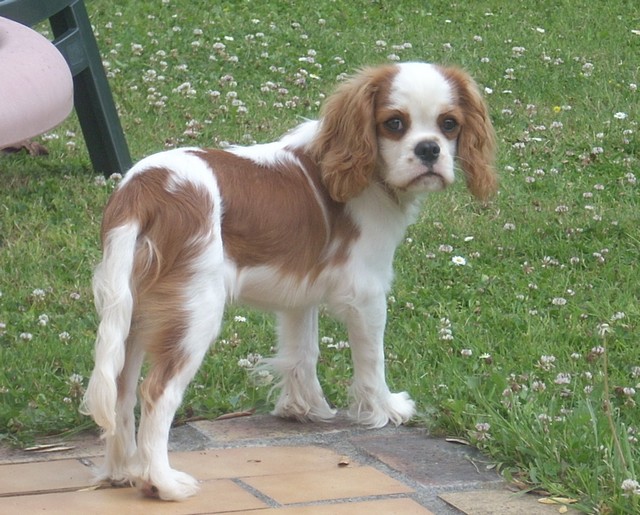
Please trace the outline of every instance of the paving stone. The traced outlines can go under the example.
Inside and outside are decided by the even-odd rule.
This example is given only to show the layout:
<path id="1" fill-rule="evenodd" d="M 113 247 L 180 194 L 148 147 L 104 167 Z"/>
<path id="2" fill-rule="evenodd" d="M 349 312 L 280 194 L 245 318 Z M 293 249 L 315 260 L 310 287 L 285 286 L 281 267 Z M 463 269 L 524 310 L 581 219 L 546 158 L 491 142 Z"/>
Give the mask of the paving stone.
<path id="1" fill-rule="evenodd" d="M 408 493 L 413 492 L 411 488 L 371 467 L 347 467 L 320 471 L 295 473 L 243 478 L 242 482 L 249 485 L 280 504 L 304 503 L 347 498 L 373 496 Z"/>
<path id="2" fill-rule="evenodd" d="M 70 490 L 78 489 L 89 486 L 93 483 L 92 469 L 77 459 L 16 464 L 8 464 L 0 466 L 0 495 L 21 495 L 51 491 Z"/>
<path id="3" fill-rule="evenodd" d="M 64 439 L 53 437 L 45 438 L 38 440 L 37 444 L 40 446 L 40 450 L 35 450 L 27 451 L 15 448 L 0 446 L 0 465 L 10 463 L 20 463 L 36 461 L 44 461 L 59 460 L 82 457 L 98 456 L 104 452 L 104 442 L 101 440 L 97 431 L 88 431 Z"/>
<path id="4" fill-rule="evenodd" d="M 420 483 L 431 486 L 441 486 L 472 482 L 498 483 L 503 481 L 496 473 L 485 468 L 489 462 L 475 448 L 447 442 L 439 438 L 432 438 L 421 432 L 411 431 L 404 431 L 399 435 L 371 434 L 353 437 L 351 441 L 357 447 L 396 470 L 411 477 Z"/>
<path id="5" fill-rule="evenodd" d="M 326 434 L 337 433 L 353 429 L 354 425 L 345 415 L 339 414 L 334 420 L 324 423 L 301 423 L 297 421 L 284 419 L 268 415 L 255 415 L 224 420 L 200 421 L 189 423 L 194 427 L 216 443 L 226 443 L 260 439 L 264 440 L 291 437 L 298 437 L 319 434 Z"/>
<path id="6" fill-rule="evenodd" d="M 257 511 L 245 511 L 234 513 L 234 515 L 330 515 L 433 515 L 433 513 L 412 500 L 407 498 L 399 499 L 387 499 L 371 501 L 336 503 L 310 506 L 294 506 L 275 508 Z"/>
<path id="7" fill-rule="evenodd" d="M 210 444 L 210 440 L 203 434 L 195 428 L 188 424 L 185 424 L 171 429 L 169 441 L 169 451 L 188 451 L 197 450 L 205 448 Z"/>
<path id="8" fill-rule="evenodd" d="M 133 488 L 121 488 L 12 497 L 0 498 L 0 513 L 7 514 L 25 513 L 23 514 L 44 513 L 58 515 L 111 515 L 115 514 L 138 515 L 180 515 L 226 513 L 242 510 L 256 510 L 267 507 L 264 503 L 228 479 L 203 482 L 197 495 L 185 501 L 176 503 L 146 498 Z"/>
<path id="9" fill-rule="evenodd" d="M 529 515 L 557 515 L 562 505 L 558 504 L 552 505 L 538 503 L 538 497 L 524 493 L 516 493 L 505 490 L 480 490 L 478 491 L 454 492 L 440 495 L 439 497 L 466 515 L 524 514 Z M 566 514 L 578 514 L 576 510 L 568 508 Z"/>
<path id="10" fill-rule="evenodd" d="M 53 437 L 39 439 L 34 447 L 40 447 L 40 449 L 28 451 L 8 447 L 0 446 L 0 465 L 8 463 L 22 463 L 26 462 L 60 460 L 74 458 L 100 456 L 104 454 L 104 442 L 100 437 L 98 430 L 84 432 L 64 439 Z M 187 451 L 205 448 L 210 442 L 208 438 L 196 429 L 188 425 L 184 425 L 172 429 L 169 444 L 170 451 Z"/>
<path id="11" fill-rule="evenodd" d="M 301 447 L 279 446 L 272 447 L 248 447 L 224 449 L 215 449 L 192 452 L 170 454 L 171 465 L 190 474 L 200 480 L 223 478 L 241 478 L 251 476 L 262 476 L 274 474 L 293 473 L 338 469 L 341 456 L 329 449 L 312 446 Z"/>

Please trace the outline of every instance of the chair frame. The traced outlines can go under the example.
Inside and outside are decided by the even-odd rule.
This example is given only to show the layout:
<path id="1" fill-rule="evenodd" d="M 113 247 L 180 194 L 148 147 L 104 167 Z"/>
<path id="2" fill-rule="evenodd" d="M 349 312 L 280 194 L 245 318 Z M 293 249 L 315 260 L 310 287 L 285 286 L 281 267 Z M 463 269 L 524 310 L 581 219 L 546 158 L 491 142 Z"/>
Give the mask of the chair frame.
<path id="1" fill-rule="evenodd" d="M 54 37 L 52 42 L 64 57 L 70 68 L 74 84 L 74 105 L 93 167 L 97 171 L 107 175 L 117 172 L 123 174 L 130 168 L 132 161 L 103 65 L 99 50 L 83 0 L 0 0 L 0 15 L 28 26 L 32 26 L 48 18 Z"/>

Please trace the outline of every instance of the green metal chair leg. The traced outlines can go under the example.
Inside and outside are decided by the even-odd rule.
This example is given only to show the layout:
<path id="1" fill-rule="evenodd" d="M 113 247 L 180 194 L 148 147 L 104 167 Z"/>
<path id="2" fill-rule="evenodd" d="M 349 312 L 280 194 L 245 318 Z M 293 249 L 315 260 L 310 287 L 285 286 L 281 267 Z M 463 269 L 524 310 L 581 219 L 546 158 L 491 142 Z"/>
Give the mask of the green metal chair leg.
<path id="1" fill-rule="evenodd" d="M 84 2 L 80 0 L 0 0 L 0 15 L 28 25 L 33 25 L 48 18 L 54 35 L 54 43 L 69 65 L 74 81 L 74 104 L 93 166 L 96 171 L 109 175 L 114 172 L 125 173 L 131 165 L 132 161 L 113 98 L 106 76 L 99 51 L 91 26 Z"/>

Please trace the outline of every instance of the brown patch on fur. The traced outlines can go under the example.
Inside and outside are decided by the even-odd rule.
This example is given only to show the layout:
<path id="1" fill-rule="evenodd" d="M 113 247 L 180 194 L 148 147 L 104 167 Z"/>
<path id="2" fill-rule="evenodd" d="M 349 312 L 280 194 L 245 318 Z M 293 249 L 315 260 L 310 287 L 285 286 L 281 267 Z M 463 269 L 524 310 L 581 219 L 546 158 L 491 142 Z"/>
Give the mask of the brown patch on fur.
<path id="1" fill-rule="evenodd" d="M 306 276 L 314 279 L 326 266 L 345 261 L 349 245 L 358 235 L 357 228 L 345 212 L 344 206 L 333 201 L 321 182 L 319 168 L 305 155 L 299 152 L 295 154 L 306 170 L 306 175 L 295 161 L 283 162 L 275 166 L 262 166 L 252 161 L 221 150 L 202 150 L 194 153 L 208 162 L 216 177 L 223 201 L 222 230 L 225 252 L 239 268 L 252 266 L 269 265 L 277 267 L 284 273 L 302 278 Z"/>
<path id="2" fill-rule="evenodd" d="M 140 228 L 136 246 L 131 284 L 134 301 L 132 324 L 126 345 L 144 345 L 153 365 L 142 389 L 144 399 L 152 404 L 163 392 L 168 382 L 183 365 L 185 358 L 180 343 L 186 330 L 186 313 L 183 307 L 186 301 L 185 286 L 193 275 L 190 264 L 201 254 L 204 245 L 212 238 L 211 215 L 213 207 L 209 194 L 203 189 L 188 182 L 182 183 L 167 192 L 169 172 L 161 168 L 146 171 L 133 177 L 112 195 L 105 210 L 102 226 L 103 245 L 111 229 L 136 220 Z"/>
<path id="3" fill-rule="evenodd" d="M 457 68 L 440 68 L 441 72 L 452 85 L 457 96 L 457 102 L 461 108 L 463 117 L 460 121 L 461 126 L 457 148 L 459 162 L 462 169 L 465 173 L 467 185 L 473 195 L 482 200 L 489 198 L 497 190 L 497 177 L 493 166 L 494 162 L 496 142 L 494 129 L 491 123 L 486 105 L 475 83 L 467 73 Z"/>
<path id="4" fill-rule="evenodd" d="M 361 193 L 370 184 L 376 169 L 378 154 L 376 112 L 385 102 L 393 77 L 399 71 L 396 66 L 391 65 L 375 68 L 367 68 L 340 86 L 324 105 L 321 115 L 320 130 L 312 145 L 310 155 L 320 168 L 323 181 L 332 199 L 338 202 L 345 202 Z"/>

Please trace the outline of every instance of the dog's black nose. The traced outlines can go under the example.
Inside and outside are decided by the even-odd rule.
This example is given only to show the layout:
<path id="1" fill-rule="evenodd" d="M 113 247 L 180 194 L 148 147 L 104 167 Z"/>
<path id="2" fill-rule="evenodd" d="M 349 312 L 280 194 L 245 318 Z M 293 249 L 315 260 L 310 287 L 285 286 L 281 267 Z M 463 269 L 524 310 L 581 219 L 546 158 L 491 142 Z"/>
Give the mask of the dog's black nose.
<path id="1" fill-rule="evenodd" d="M 436 162 L 440 154 L 440 147 L 435 141 L 427 140 L 428 141 L 423 141 L 417 144 L 414 150 L 415 155 L 419 158 L 426 164 L 432 164 Z"/>

